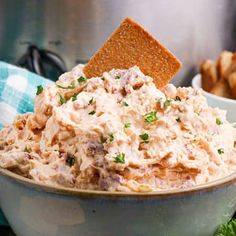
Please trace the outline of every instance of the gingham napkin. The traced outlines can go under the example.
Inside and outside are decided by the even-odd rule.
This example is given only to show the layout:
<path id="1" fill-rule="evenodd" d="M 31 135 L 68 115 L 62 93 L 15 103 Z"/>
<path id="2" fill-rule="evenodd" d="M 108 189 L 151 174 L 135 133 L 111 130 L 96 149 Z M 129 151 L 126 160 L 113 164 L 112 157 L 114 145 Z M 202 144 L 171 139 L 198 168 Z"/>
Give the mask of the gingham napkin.
<path id="1" fill-rule="evenodd" d="M 36 92 L 38 84 L 44 86 L 54 83 L 38 75 L 30 72 L 24 69 L 8 64 L 4 62 L 0 62 L 0 129 L 4 125 L 8 124 L 12 122 L 16 114 L 22 114 L 28 112 L 33 111 L 34 107 L 34 99 Z"/>
<path id="2" fill-rule="evenodd" d="M 54 83 L 49 80 L 28 71 L 24 69 L 11 65 L 4 62 L 0 62 L 0 128 L 5 125 L 11 123 L 16 115 L 17 114 L 22 114 L 28 112 L 34 111 L 34 99 L 38 85 L 42 85 L 44 87 L 48 85 Z M 0 210 L 0 225 L 5 225 L 7 224 Z"/>

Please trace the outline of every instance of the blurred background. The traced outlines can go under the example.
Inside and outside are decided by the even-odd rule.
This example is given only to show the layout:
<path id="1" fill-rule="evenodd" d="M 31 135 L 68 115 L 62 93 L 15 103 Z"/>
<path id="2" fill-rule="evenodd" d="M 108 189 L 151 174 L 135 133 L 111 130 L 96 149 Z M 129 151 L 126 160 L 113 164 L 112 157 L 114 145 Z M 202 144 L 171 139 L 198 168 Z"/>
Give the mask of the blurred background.
<path id="1" fill-rule="evenodd" d="M 5 61 L 25 67 L 40 74 L 55 80 L 62 71 L 68 70 L 79 63 L 86 63 L 89 59 L 125 16 L 130 16 L 140 23 L 183 61 L 183 68 L 173 81 L 177 85 L 189 85 L 192 77 L 197 70 L 201 60 L 208 58 L 214 59 L 223 49 L 236 50 L 236 0 L 178 0 L 174 1 L 168 0 L 66 0 L 0 0 L 0 60 Z"/>
<path id="2" fill-rule="evenodd" d="M 174 53 L 183 63 L 183 67 L 173 81 L 176 86 L 190 85 L 193 75 L 197 72 L 199 64 L 203 59 L 210 58 L 215 59 L 222 50 L 236 50 L 236 0 L 230 0 L 141 0 L 0 0 L 0 60 L 27 68 L 32 71 L 54 80 L 62 73 L 79 63 L 86 63 L 89 59 L 118 25 L 124 17 L 129 16 L 140 23 Z M 5 226 L 0 228 L 0 236 L 12 235 L 12 232 Z M 2 220 L 2 225 L 6 224 Z"/>

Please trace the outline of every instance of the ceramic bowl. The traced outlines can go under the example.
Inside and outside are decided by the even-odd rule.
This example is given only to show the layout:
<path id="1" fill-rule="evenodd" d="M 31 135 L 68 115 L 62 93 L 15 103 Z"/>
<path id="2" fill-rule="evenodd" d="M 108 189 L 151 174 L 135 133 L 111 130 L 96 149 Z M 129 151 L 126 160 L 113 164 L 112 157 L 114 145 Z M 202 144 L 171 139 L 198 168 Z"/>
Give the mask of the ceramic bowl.
<path id="1" fill-rule="evenodd" d="M 222 109 L 227 111 L 227 119 L 231 122 L 236 122 L 236 100 L 226 98 L 214 95 L 203 90 L 203 94 L 206 98 L 209 105 L 213 107 L 218 107 Z M 201 76 L 202 75 L 198 74 L 193 78 L 192 83 L 192 87 L 197 89 L 202 88 L 201 77 Z"/>
<path id="2" fill-rule="evenodd" d="M 83 191 L 66 188 L 57 188 L 37 183 L 6 170 L 0 168 L 0 204 L 5 215 L 17 236 L 131 236 L 204 236 L 212 236 L 218 226 L 231 218 L 236 209 L 236 173 L 224 178 L 208 184 L 197 186 L 193 188 L 150 193 L 127 193 L 95 191 Z"/>

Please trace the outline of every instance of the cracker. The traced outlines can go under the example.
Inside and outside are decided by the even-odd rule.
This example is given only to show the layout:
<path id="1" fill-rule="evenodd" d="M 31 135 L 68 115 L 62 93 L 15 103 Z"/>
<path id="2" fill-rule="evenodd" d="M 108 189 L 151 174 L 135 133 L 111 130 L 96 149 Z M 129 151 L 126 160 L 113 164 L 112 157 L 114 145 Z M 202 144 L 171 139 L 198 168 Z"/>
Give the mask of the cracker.
<path id="1" fill-rule="evenodd" d="M 228 78 L 228 82 L 231 89 L 231 92 L 234 98 L 236 99 L 236 72 L 233 72 L 233 74 L 232 72 Z"/>
<path id="2" fill-rule="evenodd" d="M 230 75 L 231 74 L 235 72 L 236 72 L 236 53 L 233 53 L 230 66 L 228 68 L 226 72 L 225 71 L 225 76 L 227 79 Z"/>
<path id="3" fill-rule="evenodd" d="M 218 75 L 220 79 L 226 79 L 226 73 L 230 66 L 232 61 L 233 53 L 228 51 L 223 51 L 220 55 L 219 59 L 218 57 L 217 65 Z"/>
<path id="4" fill-rule="evenodd" d="M 211 90 L 217 82 L 218 78 L 217 76 L 217 72 L 215 62 L 211 60 L 204 60 L 200 67 L 200 71 L 202 76 L 202 88 L 206 91 L 210 92 Z"/>
<path id="5" fill-rule="evenodd" d="M 210 92 L 215 95 L 224 97 L 229 98 L 233 98 L 233 95 L 232 95 L 230 87 L 227 81 L 223 79 L 219 80 L 221 81 L 218 81 Z"/>
<path id="6" fill-rule="evenodd" d="M 138 24 L 130 18 L 126 18 L 116 30 L 112 34 L 100 49 L 95 54 L 84 68 L 84 73 L 88 78 L 102 75 L 104 71 L 109 71 L 114 68 L 117 69 L 127 69 L 135 65 L 137 65 L 145 75 L 149 75 L 154 79 L 154 83 L 160 88 L 166 85 L 181 67 L 181 62 L 166 48 L 158 41 L 147 32 Z"/>

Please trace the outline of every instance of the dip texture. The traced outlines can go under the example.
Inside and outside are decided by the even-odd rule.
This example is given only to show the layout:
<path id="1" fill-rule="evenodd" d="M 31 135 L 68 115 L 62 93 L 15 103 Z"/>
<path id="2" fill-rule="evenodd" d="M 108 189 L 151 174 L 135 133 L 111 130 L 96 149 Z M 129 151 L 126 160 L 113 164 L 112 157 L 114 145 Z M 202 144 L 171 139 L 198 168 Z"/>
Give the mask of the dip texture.
<path id="1" fill-rule="evenodd" d="M 176 88 L 170 84 L 160 90 L 156 88 L 151 77 L 144 75 L 137 66 L 126 70 L 113 70 L 100 77 L 86 79 L 83 73 L 83 66 L 79 65 L 70 72 L 61 75 L 56 84 L 46 88 L 39 86 L 35 100 L 35 112 L 16 117 L 14 124 L 7 126 L 0 131 L 0 166 L 33 180 L 55 186 L 62 186 L 83 189 L 114 191 L 131 191 L 142 192 L 178 188 L 185 188 L 209 182 L 230 174 L 236 170 L 235 128 L 226 119 L 226 112 L 219 109 L 209 107 L 200 90 L 195 90 L 191 88 Z"/>

